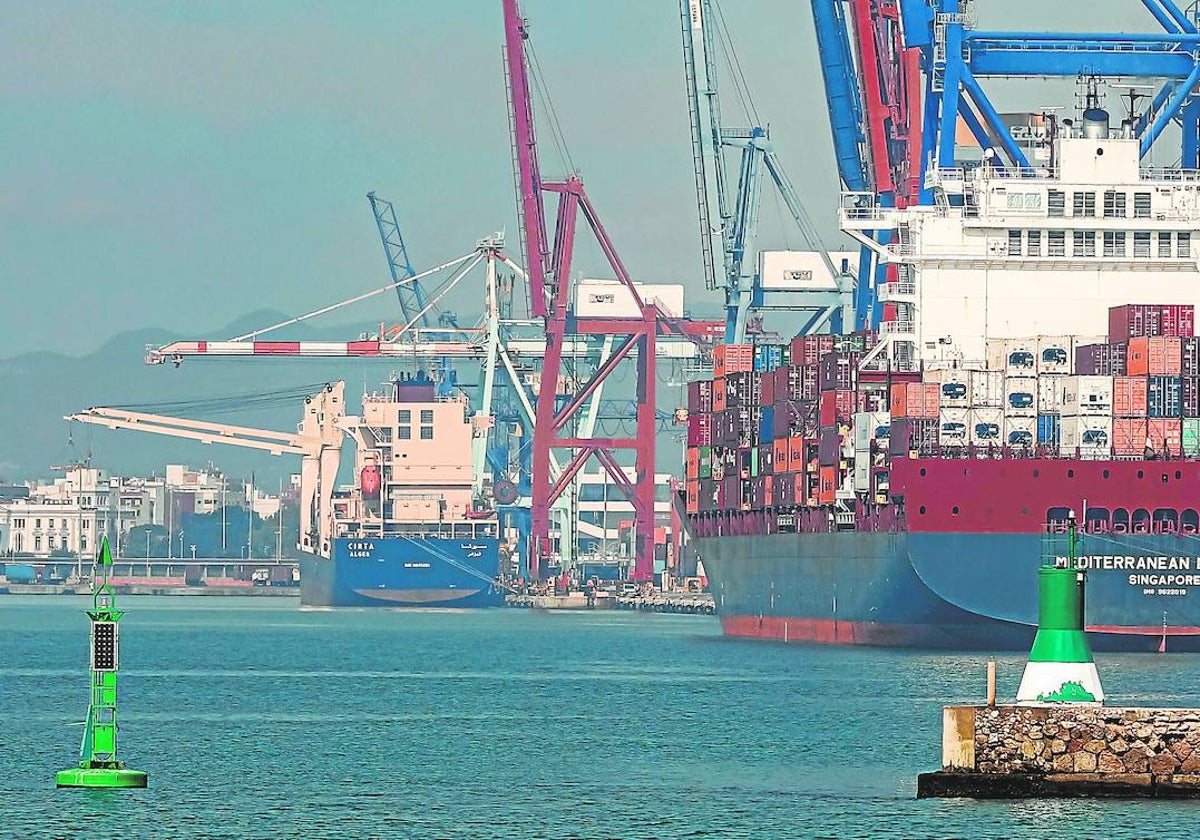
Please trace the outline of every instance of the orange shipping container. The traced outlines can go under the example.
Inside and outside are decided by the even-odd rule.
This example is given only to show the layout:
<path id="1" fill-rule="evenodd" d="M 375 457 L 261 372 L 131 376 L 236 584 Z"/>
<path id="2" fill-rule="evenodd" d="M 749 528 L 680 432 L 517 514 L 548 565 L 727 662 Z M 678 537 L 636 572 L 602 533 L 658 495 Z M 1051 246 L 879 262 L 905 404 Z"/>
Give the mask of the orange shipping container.
<path id="1" fill-rule="evenodd" d="M 686 458 L 686 479 L 698 479 L 699 475 L 699 450 L 696 448 L 688 448 Z"/>
<path id="2" fill-rule="evenodd" d="M 1114 397 L 1113 401 L 1114 417 L 1144 417 L 1147 413 L 1147 388 L 1148 382 L 1145 377 L 1127 376 L 1116 376 L 1114 380 Z"/>
<path id="3" fill-rule="evenodd" d="M 1180 338 L 1157 336 L 1130 338 L 1127 353 L 1127 375 L 1180 375 L 1182 366 L 1182 344 Z"/>
<path id="4" fill-rule="evenodd" d="M 890 410 L 892 418 L 909 416 L 908 395 L 907 383 L 896 383 L 891 386 L 890 401 Z"/>
<path id="5" fill-rule="evenodd" d="M 837 481 L 837 467 L 831 466 L 822 466 L 819 473 L 818 502 L 821 505 L 832 504 L 836 501 Z"/>
<path id="6" fill-rule="evenodd" d="M 765 506 L 770 507 L 774 506 L 774 481 L 773 476 L 767 475 L 764 480 Z"/>
<path id="7" fill-rule="evenodd" d="M 1182 449 L 1181 428 L 1181 418 L 1153 418 L 1148 420 L 1147 436 L 1149 444 L 1158 454 L 1179 455 Z"/>
<path id="8" fill-rule="evenodd" d="M 1127 350 L 1127 374 L 1131 376 L 1140 375 L 1144 376 L 1148 374 L 1149 353 L 1148 338 L 1144 337 L 1137 337 L 1129 339 Z"/>
<path id="9" fill-rule="evenodd" d="M 923 392 L 922 406 L 923 404 L 923 417 L 928 418 L 936 418 L 939 416 L 940 398 L 940 384 L 935 382 L 916 384 Z"/>
<path id="10" fill-rule="evenodd" d="M 712 401 L 713 411 L 716 412 L 725 411 L 727 407 L 727 394 L 726 379 L 720 378 L 713 381 Z"/>
<path id="11" fill-rule="evenodd" d="M 1182 343 L 1179 337 L 1162 336 L 1149 338 L 1149 356 L 1148 371 L 1150 375 L 1159 375 L 1176 376 L 1181 374 L 1182 360 Z"/>
<path id="12" fill-rule="evenodd" d="M 799 436 L 788 437 L 788 470 L 792 472 L 802 472 L 804 468 L 804 438 Z"/>
<path id="13" fill-rule="evenodd" d="M 774 441 L 773 447 L 774 451 L 773 464 L 773 469 L 776 474 L 788 472 L 791 469 L 789 465 L 789 438 L 780 438 Z"/>
<path id="14" fill-rule="evenodd" d="M 1118 456 L 1139 456 L 1143 455 L 1147 437 L 1148 423 L 1146 417 L 1133 417 L 1131 418 L 1116 418 L 1113 422 L 1113 446 L 1114 454 Z"/>
<path id="15" fill-rule="evenodd" d="M 696 480 L 690 480 L 686 482 L 686 511 L 689 513 L 699 513 L 699 482 Z"/>

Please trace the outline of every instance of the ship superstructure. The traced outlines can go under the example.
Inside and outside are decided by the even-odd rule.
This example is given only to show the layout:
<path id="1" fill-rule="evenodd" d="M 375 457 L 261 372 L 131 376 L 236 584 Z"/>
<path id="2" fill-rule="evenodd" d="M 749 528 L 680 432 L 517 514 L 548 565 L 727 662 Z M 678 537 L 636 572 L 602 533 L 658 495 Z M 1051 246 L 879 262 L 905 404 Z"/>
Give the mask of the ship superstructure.
<path id="1" fill-rule="evenodd" d="M 1128 302 L 1134 289 L 1138 300 L 1177 300 L 1200 281 L 1193 238 L 1200 224 L 1200 172 L 1144 168 L 1139 165 L 1139 141 L 1131 135 L 1110 137 L 1107 114 L 1097 108 L 1081 130 L 1054 139 L 1047 165 L 1023 170 L 995 166 L 985 157 L 975 167 L 932 170 L 928 182 L 934 202 L 900 209 L 878 207 L 867 193 L 844 193 L 841 211 L 841 227 L 895 266 L 894 279 L 882 285 L 881 357 L 890 357 L 898 367 L 949 360 L 983 362 L 986 338 L 1095 334 L 1110 307 Z M 893 241 L 882 246 L 866 233 L 883 227 L 894 231 Z"/>

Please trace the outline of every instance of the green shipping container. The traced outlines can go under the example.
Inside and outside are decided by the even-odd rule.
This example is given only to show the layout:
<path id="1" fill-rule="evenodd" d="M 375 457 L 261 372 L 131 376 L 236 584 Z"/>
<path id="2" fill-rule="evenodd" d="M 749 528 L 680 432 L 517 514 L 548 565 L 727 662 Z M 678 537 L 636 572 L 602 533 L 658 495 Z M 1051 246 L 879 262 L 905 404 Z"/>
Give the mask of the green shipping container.
<path id="1" fill-rule="evenodd" d="M 1182 448 L 1184 457 L 1193 458 L 1200 458 L 1200 418 L 1182 418 Z"/>
<path id="2" fill-rule="evenodd" d="M 699 449 L 699 465 L 698 474 L 700 478 L 711 478 L 712 457 L 711 446 L 701 446 Z"/>
<path id="3" fill-rule="evenodd" d="M 759 474 L 758 447 L 753 447 L 751 450 L 750 469 L 750 473 L 752 477 L 757 477 Z"/>

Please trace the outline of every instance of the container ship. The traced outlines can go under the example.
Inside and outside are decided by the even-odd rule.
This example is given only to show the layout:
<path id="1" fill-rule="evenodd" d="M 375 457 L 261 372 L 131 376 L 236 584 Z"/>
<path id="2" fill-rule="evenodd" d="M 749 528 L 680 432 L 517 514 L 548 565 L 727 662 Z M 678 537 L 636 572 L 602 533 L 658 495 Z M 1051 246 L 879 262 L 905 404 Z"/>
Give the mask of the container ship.
<path id="1" fill-rule="evenodd" d="M 1028 649 L 1036 627 L 1036 568 L 1065 554 L 1052 546 L 1074 516 L 1082 535 L 1081 563 L 1087 570 L 1087 618 L 1092 641 L 1098 650 L 1200 650 L 1200 351 L 1193 331 L 1199 274 L 1191 241 L 1199 216 L 1196 174 L 1141 170 L 1136 138 L 1111 131 L 1095 110 L 1078 135 L 1065 128 L 1053 141 L 1047 166 L 1026 172 L 1000 172 L 987 166 L 930 172 L 931 204 L 900 209 L 875 207 L 866 196 L 846 195 L 840 220 L 846 232 L 893 230 L 887 250 L 893 268 L 881 293 L 883 320 L 879 332 L 801 336 L 781 345 L 741 344 L 716 348 L 712 378 L 689 384 L 684 520 L 708 575 L 725 635 L 775 640 L 960 649 Z"/>

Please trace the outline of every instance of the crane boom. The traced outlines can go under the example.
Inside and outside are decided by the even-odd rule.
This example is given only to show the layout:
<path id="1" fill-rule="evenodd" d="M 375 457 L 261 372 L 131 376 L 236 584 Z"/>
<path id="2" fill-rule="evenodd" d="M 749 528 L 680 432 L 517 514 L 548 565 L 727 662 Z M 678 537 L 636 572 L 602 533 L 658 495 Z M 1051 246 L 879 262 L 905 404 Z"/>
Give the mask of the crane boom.
<path id="1" fill-rule="evenodd" d="M 323 557 L 329 557 L 333 527 L 332 495 L 340 462 L 341 449 L 344 435 L 357 433 L 358 418 L 345 416 L 344 381 L 326 385 L 322 391 L 306 399 L 304 415 L 296 433 L 283 432 L 104 407 L 94 407 L 69 415 L 65 419 L 113 429 L 128 429 L 196 441 L 207 444 L 220 443 L 267 452 L 274 455 L 297 454 L 302 457 L 300 493 L 300 530 L 298 548 Z"/>

